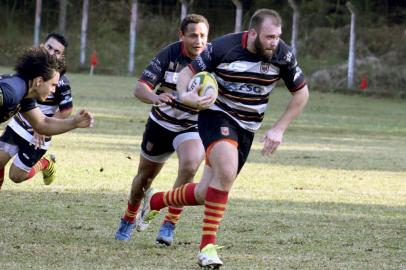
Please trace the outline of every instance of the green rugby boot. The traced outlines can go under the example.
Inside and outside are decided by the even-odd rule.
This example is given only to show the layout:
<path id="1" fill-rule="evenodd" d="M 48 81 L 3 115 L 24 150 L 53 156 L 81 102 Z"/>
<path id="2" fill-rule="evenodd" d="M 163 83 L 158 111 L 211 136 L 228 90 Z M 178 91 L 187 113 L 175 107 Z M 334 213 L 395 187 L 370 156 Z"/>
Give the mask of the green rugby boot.
<path id="1" fill-rule="evenodd" d="M 42 171 L 43 175 L 43 180 L 45 185 L 49 185 L 55 180 L 55 176 L 56 172 L 55 167 L 56 160 L 55 155 L 52 154 L 43 158 L 47 160 L 48 160 L 49 164 L 47 168 Z"/>

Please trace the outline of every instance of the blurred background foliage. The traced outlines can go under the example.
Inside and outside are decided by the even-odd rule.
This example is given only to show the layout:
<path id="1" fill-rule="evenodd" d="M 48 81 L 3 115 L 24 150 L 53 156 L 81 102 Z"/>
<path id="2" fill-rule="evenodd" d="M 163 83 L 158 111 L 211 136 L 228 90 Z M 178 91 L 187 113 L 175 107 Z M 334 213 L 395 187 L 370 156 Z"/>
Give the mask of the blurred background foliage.
<path id="1" fill-rule="evenodd" d="M 357 10 L 356 39 L 356 84 L 359 84 L 362 78 L 367 79 L 368 87 L 364 93 L 396 97 L 406 97 L 406 66 L 404 62 L 406 58 L 406 1 L 398 0 L 353 0 L 352 3 Z M 310 81 L 311 88 L 326 91 L 343 91 L 346 84 L 346 66 L 348 55 L 350 15 L 343 0 L 296 0 L 300 11 L 297 59 Z M 91 53 L 96 50 L 100 62 L 96 69 L 96 74 L 127 75 L 129 32 L 131 5 L 131 0 L 90 0 L 88 30 L 87 36 L 86 67 L 80 67 L 79 62 L 80 37 L 83 0 L 67 0 L 68 4 L 67 8 L 66 35 L 70 43 L 67 54 L 70 72 L 87 72 Z M 180 3 L 176 0 L 138 0 L 138 12 L 135 65 L 137 77 L 157 51 L 169 43 L 177 40 L 177 32 L 180 19 Z M 0 66 L 12 66 L 22 49 L 33 44 L 35 0 L 0 0 Z M 189 9 L 189 13 L 198 13 L 207 17 L 210 23 L 210 39 L 234 31 L 235 7 L 231 0 L 194 0 Z M 247 28 L 250 17 L 257 8 L 271 8 L 279 11 L 284 20 L 283 39 L 289 44 L 291 39 L 291 23 L 293 11 L 286 0 L 242 0 L 243 8 L 243 29 Z M 41 39 L 49 32 L 58 30 L 59 0 L 42 0 Z"/>

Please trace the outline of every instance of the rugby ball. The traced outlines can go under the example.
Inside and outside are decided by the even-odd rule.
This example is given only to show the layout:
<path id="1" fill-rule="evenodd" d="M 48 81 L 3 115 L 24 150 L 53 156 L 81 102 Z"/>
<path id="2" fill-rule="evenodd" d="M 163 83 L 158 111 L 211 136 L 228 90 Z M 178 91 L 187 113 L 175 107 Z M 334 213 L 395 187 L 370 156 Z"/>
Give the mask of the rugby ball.
<path id="1" fill-rule="evenodd" d="M 214 103 L 218 95 L 218 86 L 217 82 L 215 78 L 211 73 L 204 71 L 203 71 L 194 75 L 189 83 L 188 87 L 188 91 L 193 91 L 198 88 L 197 92 L 199 96 L 205 96 L 212 95 L 214 96 L 213 103 Z"/>

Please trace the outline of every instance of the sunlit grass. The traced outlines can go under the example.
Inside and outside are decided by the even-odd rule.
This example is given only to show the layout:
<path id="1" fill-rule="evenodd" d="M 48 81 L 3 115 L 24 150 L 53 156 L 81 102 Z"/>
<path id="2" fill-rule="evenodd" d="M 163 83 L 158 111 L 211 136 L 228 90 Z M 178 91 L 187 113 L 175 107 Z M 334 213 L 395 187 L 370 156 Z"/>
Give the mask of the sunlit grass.
<path id="1" fill-rule="evenodd" d="M 400 101 L 332 94 L 312 93 L 310 102 L 303 115 L 294 122 L 285 134 L 284 143 L 272 157 L 262 157 L 259 139 L 283 111 L 289 93 L 281 86 L 273 93 L 263 128 L 258 132 L 249 157 L 231 192 L 227 210 L 218 235 L 219 244 L 225 246 L 219 253 L 225 264 L 224 269 L 406 269 L 406 119 L 404 115 L 406 103 Z M 136 79 L 128 77 L 92 76 L 71 74 L 70 78 L 74 94 L 75 111 L 85 106 L 95 114 L 96 122 L 92 129 L 77 130 L 55 137 L 50 151 L 57 155 L 57 181 L 49 186 L 44 186 L 40 175 L 18 186 L 7 179 L 0 194 L 0 269 L 197 269 L 195 259 L 200 239 L 202 207 L 191 207 L 186 209 L 176 232 L 175 245 L 169 248 L 157 247 L 154 243 L 155 235 L 162 217 L 157 219 L 145 233 L 135 233 L 131 242 L 123 243 L 114 240 L 114 234 L 126 204 L 132 178 L 136 174 L 142 135 L 150 107 L 137 101 L 131 94 Z M 158 190 L 170 189 L 177 174 L 177 158 L 173 156 L 153 184 Z"/>

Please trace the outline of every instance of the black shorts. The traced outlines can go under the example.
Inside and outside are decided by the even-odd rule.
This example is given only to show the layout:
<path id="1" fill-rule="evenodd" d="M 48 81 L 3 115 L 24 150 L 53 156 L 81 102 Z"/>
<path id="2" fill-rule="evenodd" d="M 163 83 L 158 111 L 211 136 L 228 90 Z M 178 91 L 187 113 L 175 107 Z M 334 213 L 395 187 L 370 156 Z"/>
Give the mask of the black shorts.
<path id="1" fill-rule="evenodd" d="M 197 127 L 192 127 L 186 130 L 178 132 L 171 131 L 161 126 L 154 121 L 150 118 L 148 118 L 143 136 L 141 147 L 142 153 L 144 157 L 152 161 L 156 162 L 161 163 L 165 162 L 168 157 L 175 151 L 176 146 L 186 140 L 193 139 L 200 139 L 198 133 Z"/>
<path id="2" fill-rule="evenodd" d="M 26 166 L 30 168 L 34 166 L 42 157 L 47 151 L 43 149 L 36 149 L 34 145 L 31 144 L 27 141 L 18 135 L 14 130 L 7 126 L 5 130 L 0 138 L 0 140 L 3 144 L 1 147 L 5 147 L 3 143 L 11 145 L 16 146 L 15 148 L 8 151 L 4 149 L 0 149 L 2 151 L 4 151 L 10 154 L 10 156 L 18 155 L 19 160 Z M 25 168 L 20 168 L 23 169 Z"/>
<path id="3" fill-rule="evenodd" d="M 199 134 L 201 138 L 206 151 L 211 144 L 219 140 L 226 139 L 234 141 L 239 145 L 237 146 L 238 152 L 238 174 L 247 160 L 250 150 L 254 137 L 254 133 L 249 131 L 242 128 L 230 117 L 226 114 L 220 111 L 208 110 L 203 110 L 199 112 L 198 123 Z"/>

